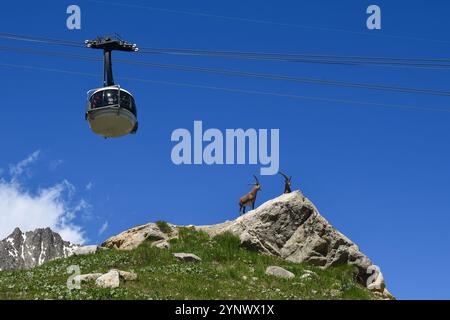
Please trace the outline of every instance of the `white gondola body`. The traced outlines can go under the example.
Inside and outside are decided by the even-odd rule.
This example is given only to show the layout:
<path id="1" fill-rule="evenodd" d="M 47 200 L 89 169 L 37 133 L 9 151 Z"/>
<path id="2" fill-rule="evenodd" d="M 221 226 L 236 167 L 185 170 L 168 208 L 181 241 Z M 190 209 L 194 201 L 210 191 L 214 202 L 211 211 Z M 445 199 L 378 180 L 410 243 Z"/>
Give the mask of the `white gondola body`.
<path id="1" fill-rule="evenodd" d="M 86 117 L 92 131 L 97 134 L 106 138 L 117 138 L 135 132 L 137 127 L 137 120 L 133 97 L 129 92 L 117 86 L 112 86 L 92 90 L 88 92 L 88 101 Z M 105 103 L 106 98 L 105 95 L 112 92 L 117 92 L 117 101 Z M 105 97 L 102 100 L 100 105 L 95 106 L 92 99 L 95 95 Z M 127 97 L 129 104 L 124 105 L 122 99 Z M 132 102 L 133 104 L 133 109 L 130 108 Z"/>

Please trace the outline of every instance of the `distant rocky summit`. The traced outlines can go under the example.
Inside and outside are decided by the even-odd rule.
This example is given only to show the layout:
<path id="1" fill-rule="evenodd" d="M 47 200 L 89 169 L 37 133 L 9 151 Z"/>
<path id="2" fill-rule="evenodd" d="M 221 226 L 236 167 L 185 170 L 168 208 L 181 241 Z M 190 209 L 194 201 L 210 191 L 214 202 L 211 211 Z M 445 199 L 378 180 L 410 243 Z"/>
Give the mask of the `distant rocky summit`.
<path id="1" fill-rule="evenodd" d="M 17 227 L 9 236 L 0 242 L 0 270 L 21 269 L 29 269 L 40 265 L 48 261 L 58 258 L 64 258 L 72 255 L 78 246 L 63 240 L 59 234 L 54 232 L 49 228 L 41 229 L 37 229 L 33 231 L 23 232 Z"/>
<path id="2" fill-rule="evenodd" d="M 299 190 L 288 194 L 284 194 L 261 205 L 256 209 L 245 214 L 232 221 L 228 221 L 221 224 L 205 226 L 190 226 L 196 229 L 204 231 L 212 237 L 227 232 L 237 235 L 240 239 L 242 246 L 248 249 L 277 256 L 293 262 L 306 263 L 325 268 L 346 264 L 353 265 L 357 272 L 358 282 L 375 292 L 386 297 L 392 297 L 385 287 L 384 278 L 382 274 L 364 254 L 359 250 L 358 246 L 337 230 L 322 216 L 312 202 L 305 197 Z M 170 225 L 173 231 L 169 234 L 165 233 L 154 222 L 127 230 L 105 241 L 101 246 L 123 250 L 132 250 L 148 238 L 161 242 L 177 236 L 177 226 Z"/>

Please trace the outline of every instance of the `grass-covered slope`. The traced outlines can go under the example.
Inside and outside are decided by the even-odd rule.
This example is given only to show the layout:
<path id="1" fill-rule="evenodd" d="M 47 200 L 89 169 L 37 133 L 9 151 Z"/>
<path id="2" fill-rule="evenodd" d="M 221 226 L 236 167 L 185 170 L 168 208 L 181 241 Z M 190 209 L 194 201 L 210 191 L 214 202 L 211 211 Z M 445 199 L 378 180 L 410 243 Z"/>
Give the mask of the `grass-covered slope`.
<path id="1" fill-rule="evenodd" d="M 129 251 L 106 250 L 94 255 L 72 257 L 53 261 L 31 270 L 0 271 L 0 299 L 369 299 L 373 298 L 372 294 L 355 281 L 352 267 L 345 266 L 323 270 L 312 266 L 292 263 L 275 257 L 249 251 L 240 247 L 239 239 L 228 233 L 211 239 L 204 233 L 182 227 L 178 238 L 171 240 L 171 249 L 159 249 L 151 246 L 151 241 L 144 243 L 135 250 Z M 101 289 L 96 287 L 94 282 L 83 283 L 80 290 L 68 290 L 66 284 L 68 277 L 67 268 L 72 265 L 78 265 L 81 269 L 82 274 L 99 272 L 103 273 L 113 268 L 138 273 L 137 281 L 122 282 L 118 289 Z M 266 275 L 264 270 L 271 265 L 280 266 L 294 273 L 296 278 L 288 280 Z M 171 255 L 175 252 L 194 253 L 203 259 L 200 263 L 180 262 Z M 302 277 L 308 270 L 312 271 L 318 276 Z"/>

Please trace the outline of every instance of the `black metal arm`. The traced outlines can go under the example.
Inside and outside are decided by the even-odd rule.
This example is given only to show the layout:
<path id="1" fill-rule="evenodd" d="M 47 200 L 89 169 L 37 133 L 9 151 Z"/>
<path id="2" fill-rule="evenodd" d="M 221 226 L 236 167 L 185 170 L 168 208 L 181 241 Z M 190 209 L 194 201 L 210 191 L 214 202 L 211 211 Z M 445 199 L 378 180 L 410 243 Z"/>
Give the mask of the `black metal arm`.
<path id="1" fill-rule="evenodd" d="M 104 77 L 103 86 L 113 86 L 114 84 L 113 74 L 112 67 L 112 51 L 114 50 L 131 52 L 135 52 L 139 50 L 136 44 L 130 44 L 125 41 L 116 38 L 108 37 L 100 37 L 94 40 L 87 40 L 85 41 L 87 48 L 100 49 L 104 51 Z"/>

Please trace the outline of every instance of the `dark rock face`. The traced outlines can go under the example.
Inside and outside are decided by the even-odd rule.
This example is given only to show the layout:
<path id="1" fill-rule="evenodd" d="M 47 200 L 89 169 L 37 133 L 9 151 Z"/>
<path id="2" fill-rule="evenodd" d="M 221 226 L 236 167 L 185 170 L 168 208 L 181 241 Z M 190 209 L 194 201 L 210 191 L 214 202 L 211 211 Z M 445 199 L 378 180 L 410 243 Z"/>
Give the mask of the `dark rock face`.
<path id="1" fill-rule="evenodd" d="M 50 228 L 38 229 L 24 233 L 17 227 L 11 235 L 0 242 L 0 270 L 19 269 L 26 269 L 38 266 L 48 261 L 58 258 L 64 258 L 70 256 L 78 246 L 63 240 L 59 234 L 54 232 Z"/>

